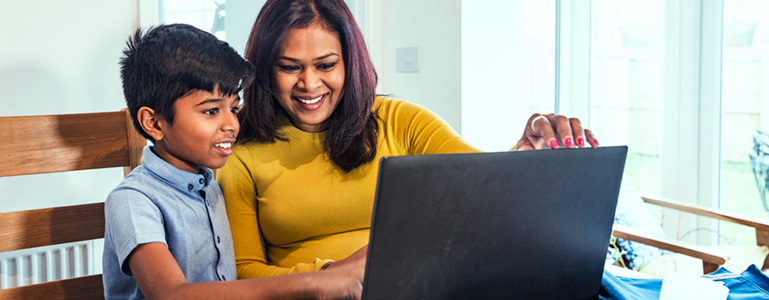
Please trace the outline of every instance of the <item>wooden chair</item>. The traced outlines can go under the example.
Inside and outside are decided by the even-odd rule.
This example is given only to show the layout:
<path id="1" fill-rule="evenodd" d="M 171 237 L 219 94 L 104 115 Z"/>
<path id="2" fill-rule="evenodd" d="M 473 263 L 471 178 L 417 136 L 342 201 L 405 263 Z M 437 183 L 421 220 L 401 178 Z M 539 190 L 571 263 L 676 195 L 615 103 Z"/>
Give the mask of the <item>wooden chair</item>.
<path id="1" fill-rule="evenodd" d="M 39 116 L 0 117 L 0 162 L 0 177 L 115 167 L 123 167 L 125 175 L 139 165 L 143 149 L 147 142 L 134 128 L 127 109 L 114 112 Z M 0 252 L 103 238 L 105 229 L 104 202 L 90 204 L 12 212 L 0 214 Z M 48 282 L 0 290 L 0 299 L 86 299 L 103 298 L 102 275 L 88 276 Z"/>
<path id="2" fill-rule="evenodd" d="M 617 238 L 638 242 L 703 260 L 703 269 L 705 273 L 713 272 L 731 258 L 725 252 L 703 246 L 694 245 L 668 238 L 653 236 L 644 232 L 615 224 L 613 234 Z M 740 214 L 719 209 L 711 208 L 663 198 L 655 195 L 644 193 L 639 193 L 644 202 L 685 212 L 751 227 L 756 230 L 757 246 L 769 246 L 769 220 Z M 763 269 L 769 268 L 769 261 L 765 261 L 763 266 L 757 266 Z"/>

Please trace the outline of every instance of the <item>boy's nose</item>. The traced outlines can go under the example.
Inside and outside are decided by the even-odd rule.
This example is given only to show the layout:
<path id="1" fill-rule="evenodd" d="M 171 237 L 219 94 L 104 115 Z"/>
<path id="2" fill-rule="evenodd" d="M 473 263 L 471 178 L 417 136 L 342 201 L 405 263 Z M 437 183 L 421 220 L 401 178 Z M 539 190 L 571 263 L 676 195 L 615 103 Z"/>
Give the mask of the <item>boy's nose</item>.
<path id="1" fill-rule="evenodd" d="M 236 114 L 235 113 L 231 113 L 229 114 L 225 114 L 228 116 L 226 116 L 222 126 L 222 130 L 225 131 L 233 131 L 235 135 L 236 136 L 237 136 L 239 129 L 239 122 Z"/>

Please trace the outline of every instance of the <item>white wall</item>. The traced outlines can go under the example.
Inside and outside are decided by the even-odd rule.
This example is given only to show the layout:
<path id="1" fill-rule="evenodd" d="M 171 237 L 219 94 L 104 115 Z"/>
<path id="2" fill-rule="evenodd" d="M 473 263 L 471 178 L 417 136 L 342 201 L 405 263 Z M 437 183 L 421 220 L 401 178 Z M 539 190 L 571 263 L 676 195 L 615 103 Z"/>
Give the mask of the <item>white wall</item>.
<path id="1" fill-rule="evenodd" d="M 450 124 L 456 131 L 461 133 L 462 126 L 461 105 L 461 0 L 383 0 L 382 5 L 382 41 L 382 66 L 377 70 L 380 78 L 380 91 L 421 105 L 435 112 Z M 402 47 L 419 47 L 419 73 L 397 73 L 395 56 L 396 49 Z"/>
<path id="2" fill-rule="evenodd" d="M 27 0 L 23 1 L 3 1 L 1 5 L 4 13 L 0 21 L 0 78 L 0 116 L 76 113 L 118 110 L 125 106 L 120 82 L 118 62 L 127 37 L 133 32 L 137 21 L 137 0 L 90 0 L 68 1 Z M 60 195 L 69 195 L 54 205 L 65 205 L 103 201 L 110 190 L 118 184 L 122 177 L 122 168 L 101 170 L 9 177 L 0 178 L 0 194 L 3 198 L 0 212 L 39 208 L 51 205 L 50 199 L 60 199 Z"/>

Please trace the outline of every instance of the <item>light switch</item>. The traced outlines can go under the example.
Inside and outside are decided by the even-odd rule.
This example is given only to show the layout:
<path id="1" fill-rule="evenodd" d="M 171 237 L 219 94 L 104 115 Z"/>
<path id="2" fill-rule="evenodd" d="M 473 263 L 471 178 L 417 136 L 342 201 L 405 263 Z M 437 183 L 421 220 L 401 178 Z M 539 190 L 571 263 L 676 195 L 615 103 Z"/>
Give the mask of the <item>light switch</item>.
<path id="1" fill-rule="evenodd" d="M 396 49 L 396 61 L 397 65 L 396 68 L 397 72 L 402 73 L 419 73 L 419 54 L 418 47 L 403 47 Z"/>

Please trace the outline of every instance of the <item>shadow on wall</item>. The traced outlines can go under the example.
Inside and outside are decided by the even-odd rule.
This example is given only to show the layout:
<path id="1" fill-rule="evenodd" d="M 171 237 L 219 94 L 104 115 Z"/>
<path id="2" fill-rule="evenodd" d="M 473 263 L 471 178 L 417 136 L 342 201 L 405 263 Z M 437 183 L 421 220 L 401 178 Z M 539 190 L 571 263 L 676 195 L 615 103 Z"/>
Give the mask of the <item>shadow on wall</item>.
<path id="1" fill-rule="evenodd" d="M 0 109 L 0 116 L 12 116 L 29 115 L 52 114 L 61 113 L 66 108 L 66 103 L 57 99 L 65 98 L 66 90 L 55 74 L 48 71 L 45 67 L 30 65 L 13 65 L 7 68 L 0 69 L 0 91 L 2 94 L 2 109 Z"/>

